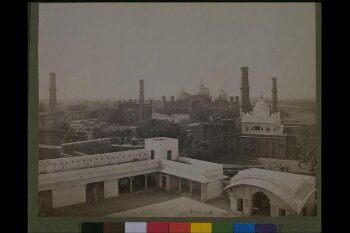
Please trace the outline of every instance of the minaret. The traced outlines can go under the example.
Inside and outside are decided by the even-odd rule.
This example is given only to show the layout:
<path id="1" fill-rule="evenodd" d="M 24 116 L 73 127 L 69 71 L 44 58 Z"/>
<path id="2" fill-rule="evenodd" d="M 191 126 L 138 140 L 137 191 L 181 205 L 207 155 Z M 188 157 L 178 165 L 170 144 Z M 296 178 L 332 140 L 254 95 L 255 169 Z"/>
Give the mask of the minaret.
<path id="1" fill-rule="evenodd" d="M 272 105 L 271 112 L 273 113 L 278 112 L 277 101 L 277 79 L 278 78 L 274 77 L 272 79 Z"/>
<path id="2" fill-rule="evenodd" d="M 165 107 L 166 103 L 166 96 L 162 96 L 162 114 L 165 114 L 165 110 L 166 106 Z"/>
<path id="3" fill-rule="evenodd" d="M 49 112 L 56 112 L 57 110 L 57 106 L 56 89 L 56 73 L 50 73 L 50 79 L 49 96 Z"/>
<path id="4" fill-rule="evenodd" d="M 140 85 L 139 90 L 139 100 L 140 114 L 140 118 L 139 118 L 142 123 L 144 120 L 144 80 L 139 80 Z"/>
<path id="5" fill-rule="evenodd" d="M 240 87 L 241 93 L 241 113 L 246 113 L 251 112 L 252 108 L 252 107 L 250 104 L 249 87 L 248 72 L 249 68 L 244 66 L 245 67 L 241 67 L 242 74 L 241 85 L 241 89 Z"/>

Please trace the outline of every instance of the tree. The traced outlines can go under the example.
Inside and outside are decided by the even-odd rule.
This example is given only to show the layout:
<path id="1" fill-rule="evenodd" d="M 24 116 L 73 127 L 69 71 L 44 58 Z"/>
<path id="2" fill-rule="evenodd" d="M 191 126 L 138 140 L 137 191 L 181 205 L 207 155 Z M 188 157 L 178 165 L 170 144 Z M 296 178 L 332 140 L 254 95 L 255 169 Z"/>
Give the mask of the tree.
<path id="1" fill-rule="evenodd" d="M 67 110 L 69 111 L 73 111 L 73 112 L 77 111 L 77 112 L 81 111 L 85 111 L 87 110 L 87 106 L 83 104 L 77 104 L 73 105 L 67 106 Z"/>
<path id="2" fill-rule="evenodd" d="M 105 116 L 104 115 L 104 120 L 106 121 L 108 125 L 115 124 L 121 124 L 124 120 L 124 116 L 118 108 L 117 110 L 109 111 L 108 110 Z"/>
<path id="3" fill-rule="evenodd" d="M 280 116 L 282 119 L 287 118 L 291 117 L 290 116 L 290 115 L 287 111 L 283 110 L 279 110 L 280 114 Z"/>
<path id="4" fill-rule="evenodd" d="M 184 149 L 184 156 L 185 154 L 188 158 L 189 157 L 202 160 L 209 160 L 211 157 L 210 146 L 208 142 L 204 141 L 198 141 L 200 142 L 194 141 L 192 145 L 191 146 Z"/>
<path id="5" fill-rule="evenodd" d="M 316 139 L 316 127 L 314 126 L 302 126 L 299 135 L 297 136 L 296 145 L 297 153 L 300 161 L 304 163 L 308 163 L 310 167 L 310 171 L 316 169 L 316 160 L 317 154 Z"/>
<path id="6" fill-rule="evenodd" d="M 194 111 L 192 114 L 191 118 L 196 121 L 203 122 L 207 122 L 209 119 L 210 114 L 211 116 L 211 112 L 207 110 L 197 109 L 199 110 Z"/>
<path id="7" fill-rule="evenodd" d="M 179 139 L 181 134 L 181 128 L 179 124 L 167 121 L 160 120 L 156 119 L 151 119 L 144 122 L 137 127 L 136 131 L 136 135 L 139 137 L 145 138 L 160 137 L 166 137 L 175 138 Z"/>

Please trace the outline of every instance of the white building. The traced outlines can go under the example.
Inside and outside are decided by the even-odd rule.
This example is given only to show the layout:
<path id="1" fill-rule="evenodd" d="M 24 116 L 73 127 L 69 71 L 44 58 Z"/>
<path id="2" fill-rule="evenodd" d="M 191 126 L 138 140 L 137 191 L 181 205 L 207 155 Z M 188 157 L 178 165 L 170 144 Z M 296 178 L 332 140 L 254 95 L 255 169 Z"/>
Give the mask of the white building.
<path id="1" fill-rule="evenodd" d="M 162 120 L 166 120 L 172 122 L 177 123 L 184 120 L 188 120 L 189 118 L 189 114 L 173 114 L 169 115 L 157 113 L 152 113 L 152 119 Z"/>
<path id="2" fill-rule="evenodd" d="M 266 102 L 261 98 L 255 105 L 252 112 L 248 113 L 242 113 L 242 118 L 241 122 L 242 128 L 242 133 L 245 134 L 268 135 L 283 135 L 283 127 L 282 122 L 280 116 L 280 112 L 271 113 L 270 108 Z"/>
<path id="3" fill-rule="evenodd" d="M 223 174 L 223 165 L 182 157 L 178 155 L 178 139 L 160 137 L 156 138 L 146 139 L 145 144 L 145 149 L 87 155 L 80 153 L 82 155 L 73 157 L 43 160 L 39 160 L 39 195 L 40 211 L 81 203 L 100 203 L 104 199 L 119 196 L 120 194 L 131 193 L 138 191 L 158 188 L 170 191 L 178 192 L 190 197 L 196 198 L 205 201 L 220 196 L 223 188 L 222 180 L 226 178 Z"/>
<path id="4" fill-rule="evenodd" d="M 229 194 L 231 210 L 234 213 L 240 214 L 244 216 L 311 216 L 315 215 L 316 207 L 316 198 L 315 177 L 267 170 L 263 169 L 252 168 L 241 171 L 236 175 L 232 177 L 230 184 L 225 189 Z"/>

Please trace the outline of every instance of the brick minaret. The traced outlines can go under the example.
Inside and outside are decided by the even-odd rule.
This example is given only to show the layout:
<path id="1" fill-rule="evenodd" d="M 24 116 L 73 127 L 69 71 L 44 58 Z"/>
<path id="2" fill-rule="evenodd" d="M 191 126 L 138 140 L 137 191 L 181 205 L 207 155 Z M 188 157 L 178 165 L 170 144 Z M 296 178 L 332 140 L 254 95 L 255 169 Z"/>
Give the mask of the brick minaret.
<path id="1" fill-rule="evenodd" d="M 140 118 L 139 118 L 142 123 L 144 120 L 144 80 L 139 80 L 140 85 L 139 90 L 139 98 L 140 114 Z"/>
<path id="2" fill-rule="evenodd" d="M 251 111 L 252 111 L 252 107 L 250 103 L 249 89 L 248 70 L 250 68 L 246 67 L 242 67 L 241 69 L 242 73 L 241 86 L 240 91 L 241 89 L 241 113 L 247 113 Z"/>
<path id="3" fill-rule="evenodd" d="M 56 89 L 56 73 L 50 73 L 50 80 L 49 97 L 49 112 L 56 112 L 57 110 L 57 106 Z"/>
<path id="4" fill-rule="evenodd" d="M 166 96 L 162 96 L 162 114 L 165 114 L 165 110 L 166 100 Z"/>
<path id="5" fill-rule="evenodd" d="M 277 101 L 277 79 L 278 78 L 274 77 L 272 79 L 272 106 L 271 111 L 272 113 L 277 112 L 278 112 Z"/>

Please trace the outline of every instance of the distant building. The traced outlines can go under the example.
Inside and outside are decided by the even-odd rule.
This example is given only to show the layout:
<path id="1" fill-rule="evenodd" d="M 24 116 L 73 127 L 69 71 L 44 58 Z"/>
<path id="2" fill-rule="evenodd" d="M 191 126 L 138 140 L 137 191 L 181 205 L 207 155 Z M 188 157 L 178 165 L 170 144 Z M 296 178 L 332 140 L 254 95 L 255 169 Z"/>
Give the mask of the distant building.
<path id="1" fill-rule="evenodd" d="M 171 101 L 166 101 L 166 96 L 162 96 L 162 104 L 161 108 L 157 110 L 158 112 L 167 115 L 178 114 L 182 114 L 189 115 L 192 119 L 197 112 L 216 113 L 220 113 L 225 115 L 238 116 L 239 112 L 239 98 L 234 99 L 232 96 L 229 100 L 226 92 L 222 89 L 216 94 L 214 101 L 210 95 L 209 90 L 201 81 L 196 94 L 192 95 L 188 93 L 183 89 L 178 93 L 176 101 L 174 96 L 171 96 Z"/>
<path id="2" fill-rule="evenodd" d="M 42 129 L 55 129 L 59 128 L 60 124 L 61 126 L 63 122 L 64 123 L 68 122 L 67 115 L 63 112 L 46 112 L 44 113 L 39 113 L 39 128 Z"/>
<path id="3" fill-rule="evenodd" d="M 316 198 L 315 177 L 282 172 L 272 171 L 261 169 L 252 168 L 241 171 L 236 175 L 231 178 L 231 182 L 225 189 L 229 196 L 231 209 L 234 213 L 243 215 L 244 216 L 271 216 L 275 217 L 282 216 L 316 216 Z"/>
<path id="4" fill-rule="evenodd" d="M 39 129 L 59 129 L 60 126 L 65 123 L 68 123 L 73 120 L 77 120 L 86 119 L 88 114 L 84 111 L 75 111 L 67 112 L 59 111 L 57 106 L 56 85 L 56 73 L 50 73 L 50 77 L 49 98 L 49 111 L 47 112 L 39 113 Z"/>
<path id="5" fill-rule="evenodd" d="M 51 159 L 60 158 L 61 156 L 61 146 L 51 145 L 45 145 L 39 144 L 39 160 Z"/>
<path id="6" fill-rule="evenodd" d="M 124 102 L 119 101 L 120 119 L 119 118 L 118 122 L 120 125 L 133 126 L 152 118 L 152 101 L 151 101 L 147 104 L 145 103 L 144 98 L 144 81 L 140 79 L 139 101 L 133 101 L 131 100 Z"/>
<path id="7" fill-rule="evenodd" d="M 289 158 L 294 156 L 296 152 L 296 140 L 295 135 L 285 134 L 284 129 L 277 106 L 277 86 L 275 77 L 273 80 L 273 86 L 272 90 L 273 94 L 272 107 L 261 98 L 256 103 L 253 108 L 250 104 L 248 89 L 248 81 L 246 73 L 248 69 L 243 67 L 243 79 L 242 96 L 244 100 L 241 106 L 241 117 L 233 119 L 215 119 L 210 122 L 201 124 L 203 134 L 198 138 L 209 142 L 211 146 L 217 145 L 222 147 L 225 153 L 233 158 L 238 156 L 253 157 Z M 198 128 L 196 131 L 201 132 Z"/>
<path id="8" fill-rule="evenodd" d="M 39 144 L 53 145 L 57 145 L 59 146 L 64 143 L 83 141 L 88 140 L 92 138 L 92 133 L 87 131 L 70 131 L 55 129 L 39 129 Z"/>
<path id="9" fill-rule="evenodd" d="M 172 122 L 177 123 L 183 120 L 189 120 L 189 115 L 180 114 L 176 114 L 168 115 L 157 113 L 152 113 L 152 119 L 163 120 L 169 121 Z"/>
<path id="10" fill-rule="evenodd" d="M 252 112 L 246 113 L 242 113 L 241 120 L 242 134 L 269 135 L 284 135 L 283 127 L 279 112 L 271 112 L 270 108 L 261 96 L 259 101 L 255 105 Z"/>

